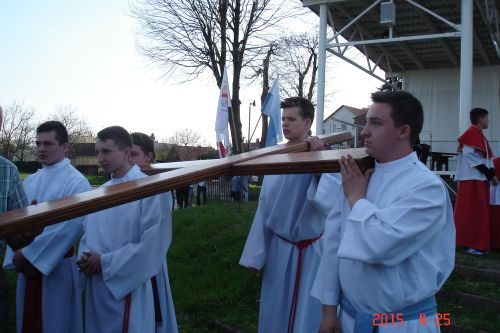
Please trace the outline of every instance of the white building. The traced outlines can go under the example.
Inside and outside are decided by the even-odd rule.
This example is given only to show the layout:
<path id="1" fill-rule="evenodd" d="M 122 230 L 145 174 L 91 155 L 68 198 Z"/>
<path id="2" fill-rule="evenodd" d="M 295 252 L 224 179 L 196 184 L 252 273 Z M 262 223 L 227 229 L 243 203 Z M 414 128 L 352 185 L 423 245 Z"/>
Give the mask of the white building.
<path id="1" fill-rule="evenodd" d="M 360 109 L 346 105 L 342 105 L 330 115 L 323 121 L 323 134 L 328 133 L 344 132 L 347 131 L 352 133 L 354 139 L 350 141 L 343 144 L 343 147 L 359 147 L 359 140 L 360 132 L 362 128 L 362 124 L 358 124 L 355 118 L 362 116 L 366 116 L 367 109 Z"/>

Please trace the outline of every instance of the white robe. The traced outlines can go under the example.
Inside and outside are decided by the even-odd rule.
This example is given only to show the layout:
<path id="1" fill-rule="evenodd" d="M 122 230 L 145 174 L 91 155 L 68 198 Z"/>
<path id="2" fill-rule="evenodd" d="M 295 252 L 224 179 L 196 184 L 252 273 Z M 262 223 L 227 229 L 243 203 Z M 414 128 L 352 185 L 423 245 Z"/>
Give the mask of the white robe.
<path id="1" fill-rule="evenodd" d="M 122 332 L 126 296 L 131 293 L 130 316 L 128 326 L 130 332 L 144 333 L 155 332 L 154 303 L 150 278 L 158 273 L 165 258 L 167 245 L 164 239 L 168 236 L 168 226 L 167 221 L 170 217 L 170 210 L 164 197 L 161 194 L 118 206 L 88 215 L 83 222 L 84 234 L 80 242 L 79 255 L 86 251 L 94 252 L 101 255 L 102 274 L 88 276 L 84 276 L 86 292 L 86 314 L 85 321 L 87 333 L 107 333 Z M 103 185 L 104 187 L 146 177 L 137 166 L 133 166 L 124 177 L 112 179 Z"/>
<path id="2" fill-rule="evenodd" d="M 77 257 L 63 258 L 68 251 L 81 236 L 81 226 L 83 217 L 45 227 L 44 231 L 29 245 L 21 250 L 23 254 L 29 262 L 35 266 L 43 275 L 42 282 L 42 305 L 43 331 L 56 333 L 75 332 L 83 332 L 81 301 L 81 293 L 78 287 L 78 272 L 75 262 Z M 85 177 L 71 165 L 67 158 L 53 166 L 44 166 L 34 174 L 29 176 L 24 180 L 23 185 L 29 202 L 35 199 L 40 203 L 50 201 L 90 190 L 91 186 Z M 21 332 L 22 328 L 25 290 L 25 279 L 24 274 L 18 274 L 16 298 L 16 314 L 17 332 Z M 4 262 L 7 267 L 13 267 L 12 260 L 12 251 L 9 249 Z"/>
<path id="3" fill-rule="evenodd" d="M 491 156 L 487 157 L 483 157 L 480 153 L 476 152 L 476 149 L 468 146 L 464 145 L 463 149 L 459 153 L 457 159 L 457 166 L 456 170 L 455 181 L 474 180 L 487 181 L 486 176 L 475 167 L 482 164 L 489 168 L 493 167 Z"/>
<path id="4" fill-rule="evenodd" d="M 317 209 L 307 198 L 307 191 L 311 181 L 315 181 L 312 175 L 274 175 L 265 177 L 260 196 L 257 211 L 240 260 L 240 265 L 260 269 L 264 267 L 259 316 L 259 332 L 264 333 L 270 332 L 279 333 L 287 331 L 296 273 L 298 254 L 297 247 L 273 234 L 277 234 L 291 241 L 297 242 L 303 240 L 319 237 L 323 231 L 326 212 Z M 303 250 L 302 273 L 295 320 L 294 325 L 294 332 L 317 332 L 321 318 L 321 305 L 317 300 L 310 296 L 310 291 L 320 260 L 323 240 L 319 239 L 311 245 Z"/>
<path id="5" fill-rule="evenodd" d="M 156 276 L 162 319 L 162 325 L 156 327 L 156 333 L 177 333 L 178 331 L 174 306 L 173 301 L 168 274 L 168 268 L 166 258 L 162 264 L 160 271 Z M 167 193 L 161 194 L 162 198 L 166 203 L 167 212 L 165 222 L 167 225 L 167 232 L 164 237 L 164 240 L 167 251 L 172 241 L 172 228 L 171 209 L 173 201 L 171 193 Z"/>
<path id="6" fill-rule="evenodd" d="M 327 218 L 325 236 L 324 253 L 313 288 L 312 295 L 320 300 L 323 304 L 338 305 L 342 292 L 358 312 L 371 314 L 398 311 L 434 295 L 443 285 L 453 269 L 455 250 L 455 231 L 453 219 L 453 213 L 447 191 L 440 179 L 419 162 L 415 152 L 407 156 L 398 160 L 382 164 L 376 163 L 375 170 L 370 179 L 365 200 L 361 199 L 350 209 L 346 200 L 333 206 Z M 435 318 L 429 316 L 426 326 L 417 320 L 404 321 L 403 326 L 378 326 L 379 332 L 439 332 L 439 328 L 435 324 Z M 354 321 L 347 313 L 341 311 L 340 315 L 343 332 L 352 332 Z M 343 194 L 340 182 L 329 184 L 332 193 L 339 195 Z"/>

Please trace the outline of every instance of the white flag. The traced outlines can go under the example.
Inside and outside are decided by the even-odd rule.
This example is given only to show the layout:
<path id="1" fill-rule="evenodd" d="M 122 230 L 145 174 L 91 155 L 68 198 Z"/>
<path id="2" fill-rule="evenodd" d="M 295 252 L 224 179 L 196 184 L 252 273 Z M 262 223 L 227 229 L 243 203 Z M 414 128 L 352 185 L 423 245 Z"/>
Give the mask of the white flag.
<path id="1" fill-rule="evenodd" d="M 230 151 L 230 143 L 228 127 L 228 113 L 231 106 L 231 100 L 229 88 L 229 84 L 228 80 L 226 67 L 224 67 L 223 77 L 221 85 L 218 103 L 215 126 L 216 136 L 216 142 L 220 157 L 225 157 L 229 155 Z"/>

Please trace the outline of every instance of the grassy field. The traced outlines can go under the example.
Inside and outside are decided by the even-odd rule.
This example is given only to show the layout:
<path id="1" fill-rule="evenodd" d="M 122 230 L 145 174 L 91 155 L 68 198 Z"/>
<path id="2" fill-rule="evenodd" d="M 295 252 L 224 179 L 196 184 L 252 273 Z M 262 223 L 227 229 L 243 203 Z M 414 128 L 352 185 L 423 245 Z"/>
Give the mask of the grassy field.
<path id="1" fill-rule="evenodd" d="M 180 332 L 216 332 L 216 322 L 239 328 L 246 332 L 256 332 L 258 312 L 257 304 L 261 281 L 237 264 L 255 211 L 255 202 L 247 203 L 224 203 L 216 205 L 208 205 L 174 211 L 173 243 L 168 256 L 169 271 Z"/>

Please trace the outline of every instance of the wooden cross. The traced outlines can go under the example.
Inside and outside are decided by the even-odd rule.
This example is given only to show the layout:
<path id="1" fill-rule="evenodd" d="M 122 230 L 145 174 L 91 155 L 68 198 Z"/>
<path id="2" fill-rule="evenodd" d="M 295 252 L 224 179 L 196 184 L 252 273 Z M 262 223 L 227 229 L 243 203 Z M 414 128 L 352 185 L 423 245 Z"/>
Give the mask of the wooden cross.
<path id="1" fill-rule="evenodd" d="M 340 168 L 339 160 L 341 155 L 350 154 L 355 158 L 363 171 L 373 166 L 373 161 L 365 152 L 363 148 L 353 149 L 306 152 L 309 148 L 308 141 L 294 144 L 282 144 L 232 156 L 223 159 L 162 164 L 157 164 L 152 169 L 143 170 L 151 176 L 107 187 L 103 187 L 90 191 L 52 201 L 38 204 L 0 214 L 0 238 L 32 229 L 57 223 L 168 191 L 225 174 L 240 175 L 339 172 Z M 319 136 L 331 145 L 351 140 L 352 136 L 347 132 Z"/>

